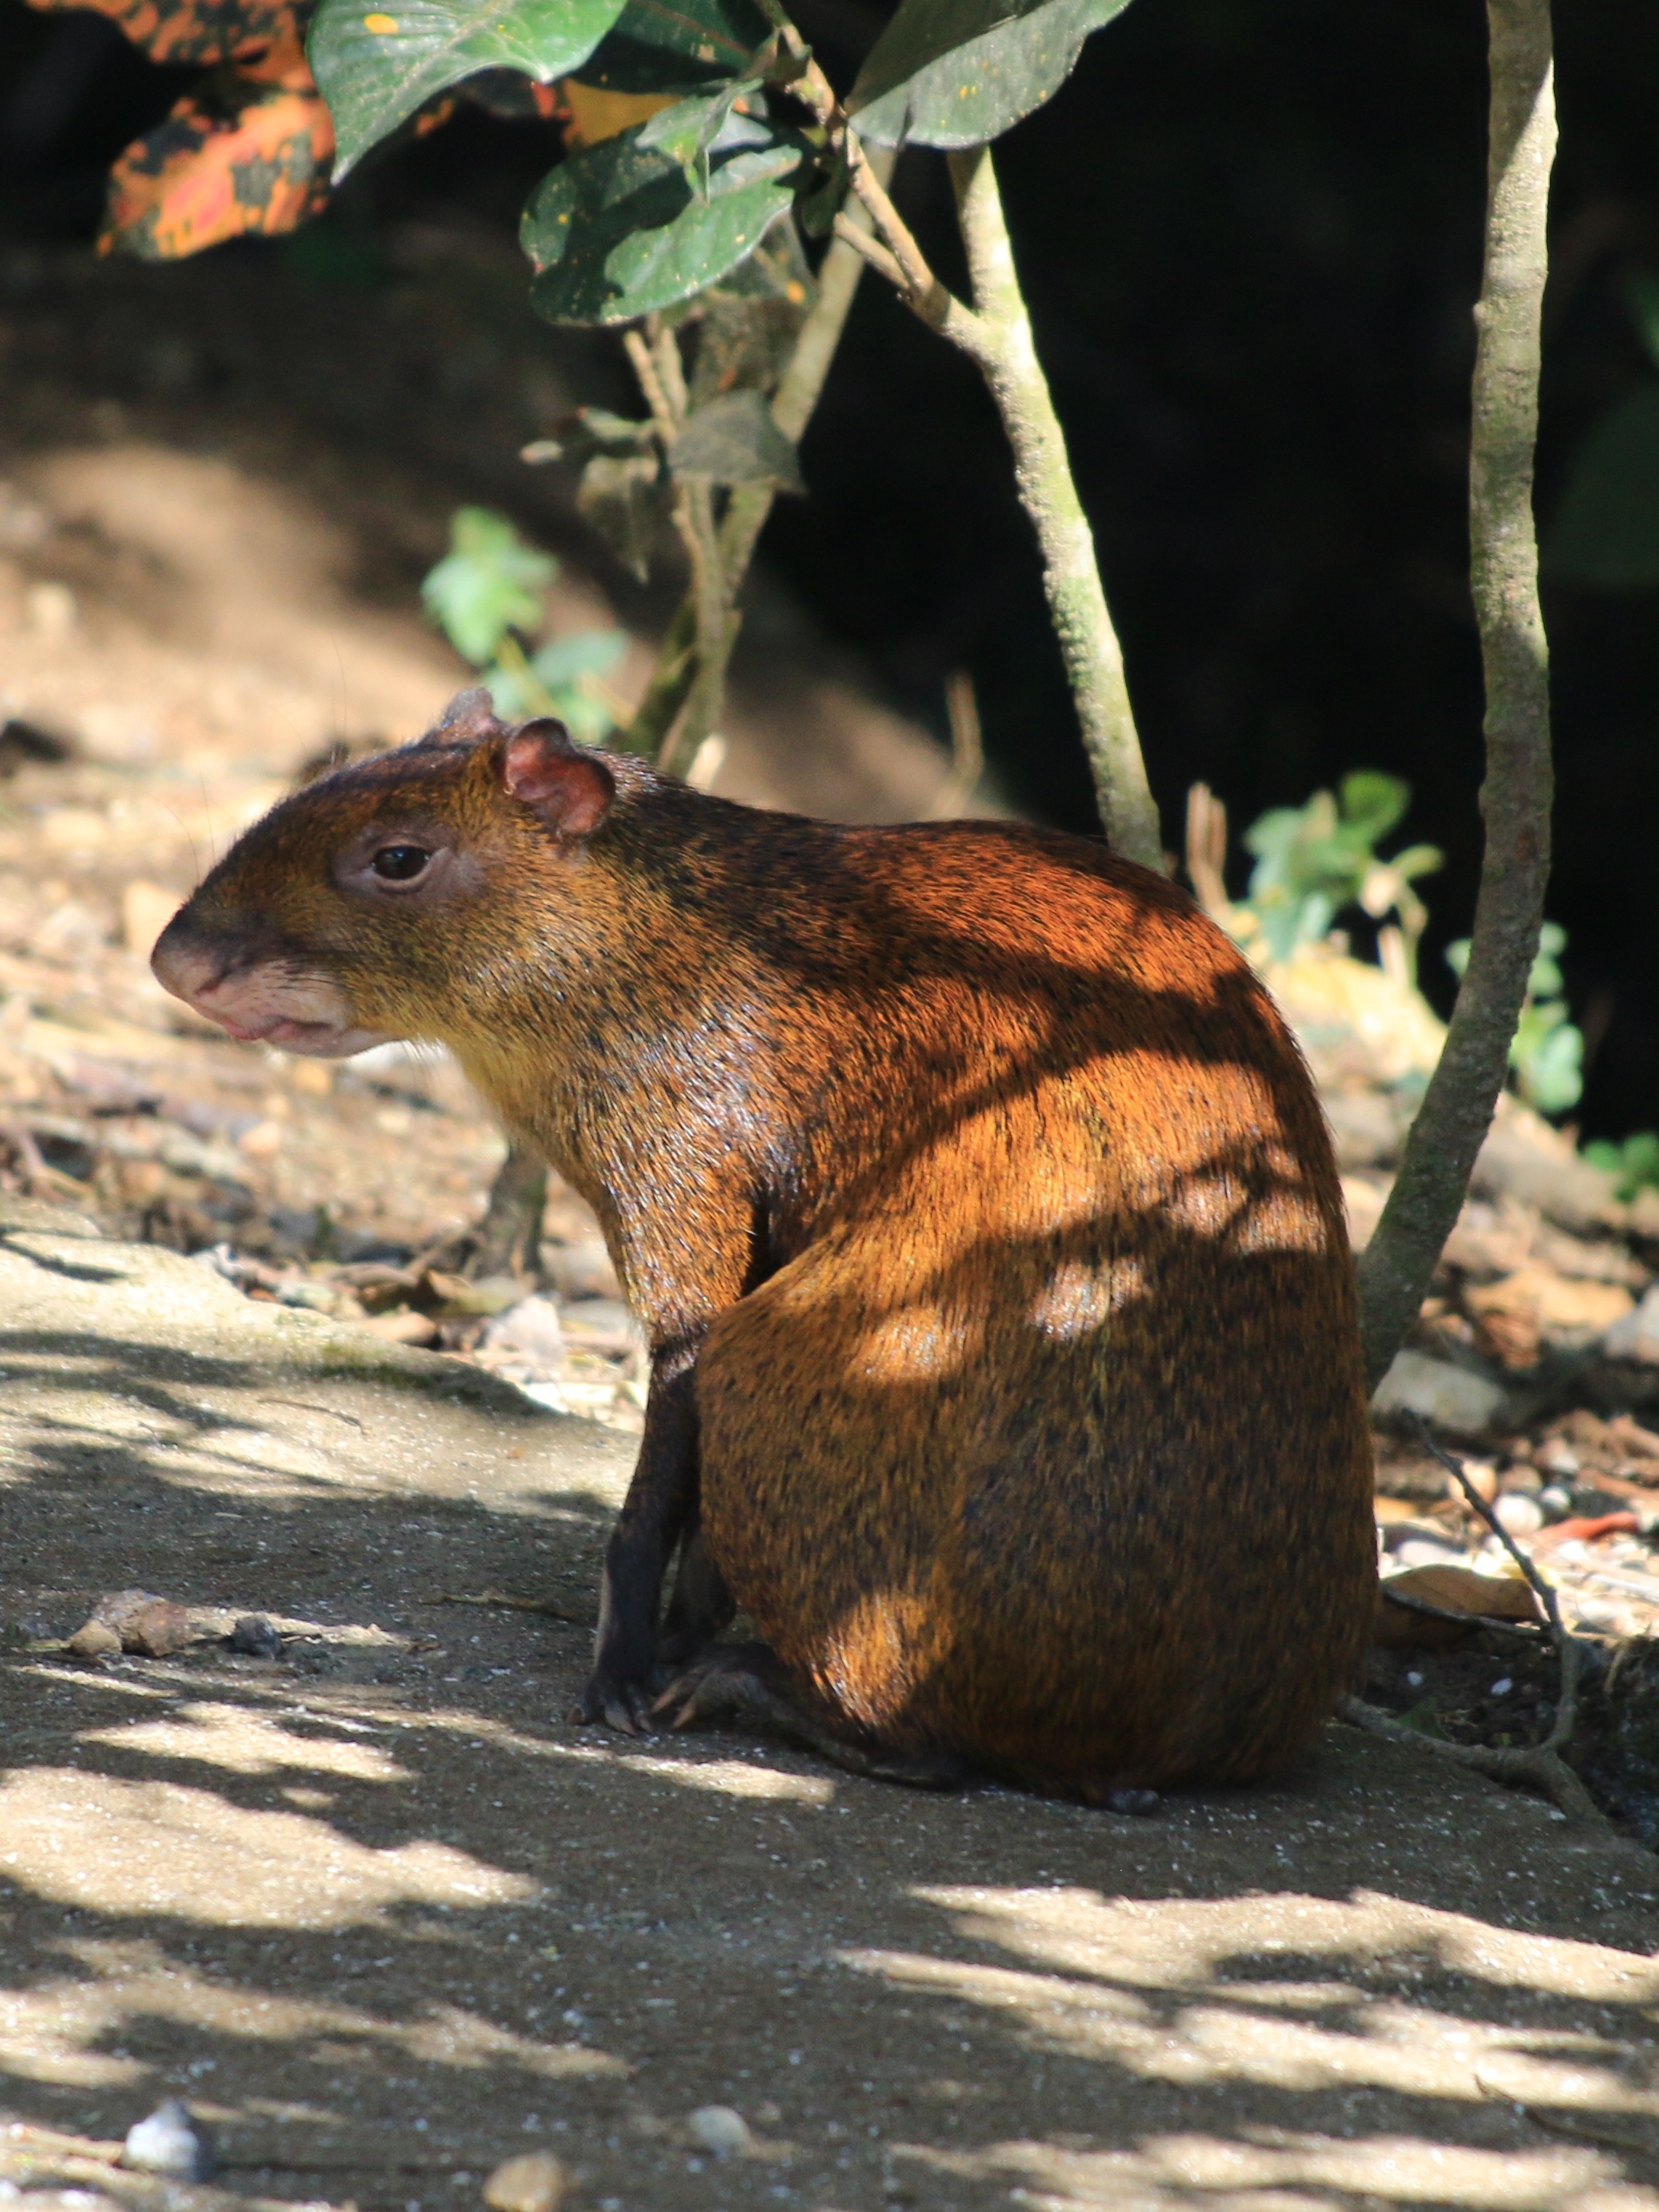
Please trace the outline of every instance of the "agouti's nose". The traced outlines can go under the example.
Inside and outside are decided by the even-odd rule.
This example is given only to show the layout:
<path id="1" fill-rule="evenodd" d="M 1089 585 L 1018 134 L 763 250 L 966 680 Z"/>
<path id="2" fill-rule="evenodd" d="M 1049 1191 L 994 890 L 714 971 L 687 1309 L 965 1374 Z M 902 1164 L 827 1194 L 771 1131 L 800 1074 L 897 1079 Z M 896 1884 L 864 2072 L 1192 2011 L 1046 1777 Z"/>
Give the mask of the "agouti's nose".
<path id="1" fill-rule="evenodd" d="M 168 993 L 193 1006 L 199 1006 L 223 979 L 226 965 L 222 954 L 205 945 L 185 924 L 182 914 L 170 922 L 155 944 L 151 955 L 151 969 Z"/>

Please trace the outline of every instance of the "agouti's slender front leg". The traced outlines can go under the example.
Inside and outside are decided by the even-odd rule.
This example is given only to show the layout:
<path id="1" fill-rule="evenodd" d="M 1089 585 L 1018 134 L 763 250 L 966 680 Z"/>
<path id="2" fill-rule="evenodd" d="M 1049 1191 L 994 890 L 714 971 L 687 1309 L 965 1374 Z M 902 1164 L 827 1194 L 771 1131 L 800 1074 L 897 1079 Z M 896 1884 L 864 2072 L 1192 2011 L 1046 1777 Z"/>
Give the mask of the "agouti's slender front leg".
<path id="1" fill-rule="evenodd" d="M 696 1515 L 698 1479 L 697 1425 L 693 1376 L 699 1339 L 681 1339 L 654 1358 L 639 1461 L 608 1546 L 603 1577 L 594 1668 L 579 1701 L 577 1717 L 585 1723 L 602 1721 L 629 1734 L 647 1729 L 663 1582 L 676 1543 Z"/>

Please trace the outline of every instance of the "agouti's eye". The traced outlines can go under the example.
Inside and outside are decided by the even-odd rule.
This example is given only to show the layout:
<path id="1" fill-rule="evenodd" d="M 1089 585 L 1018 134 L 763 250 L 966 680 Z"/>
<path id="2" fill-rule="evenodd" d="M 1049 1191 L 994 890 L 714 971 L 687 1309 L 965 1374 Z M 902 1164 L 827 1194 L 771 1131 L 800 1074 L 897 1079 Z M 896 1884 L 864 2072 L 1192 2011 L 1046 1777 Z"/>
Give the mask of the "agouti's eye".
<path id="1" fill-rule="evenodd" d="M 428 849 L 411 844 L 398 844 L 381 848 L 374 854 L 371 864 L 374 872 L 383 879 L 400 882 L 411 880 L 422 873 L 431 857 Z"/>

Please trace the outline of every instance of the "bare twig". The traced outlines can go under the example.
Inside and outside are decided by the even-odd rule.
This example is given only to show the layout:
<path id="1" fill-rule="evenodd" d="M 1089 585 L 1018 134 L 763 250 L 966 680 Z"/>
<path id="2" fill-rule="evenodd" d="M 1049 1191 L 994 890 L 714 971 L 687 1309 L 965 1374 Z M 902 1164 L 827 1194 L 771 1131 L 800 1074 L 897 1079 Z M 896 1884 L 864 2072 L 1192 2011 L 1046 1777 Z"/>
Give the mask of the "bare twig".
<path id="1" fill-rule="evenodd" d="M 1547 650 L 1538 593 L 1536 538 L 1532 507 L 1542 297 L 1547 266 L 1547 214 L 1555 134 L 1549 0 L 1488 0 L 1490 71 L 1489 193 L 1474 380 L 1469 501 L 1473 593 L 1485 672 L 1486 775 L 1480 799 L 1486 837 L 1469 957 L 1443 1051 L 1405 1146 L 1400 1172 L 1358 1267 L 1365 1357 L 1372 1385 L 1382 1378 L 1414 1318 L 1466 1193 L 1475 1157 L 1490 1126 L 1537 948 L 1549 862 L 1552 787 Z"/>
<path id="2" fill-rule="evenodd" d="M 498 1589 L 488 1589 L 477 1593 L 437 1592 L 428 1602 L 490 1609 L 504 1609 L 539 1615 L 589 1629 L 595 1625 L 594 1615 L 573 1613 L 548 1601 L 524 1598 Z"/>
<path id="3" fill-rule="evenodd" d="M 664 392 L 676 423 L 683 423 L 688 412 L 689 398 L 676 330 L 656 314 L 647 318 L 647 330 Z"/>
<path id="4" fill-rule="evenodd" d="M 1577 1725 L 1581 1653 L 1577 1642 L 1563 1626 L 1554 1590 L 1522 1552 L 1469 1480 L 1461 1463 L 1441 1446 L 1421 1421 L 1418 1430 L 1425 1446 L 1453 1477 L 1466 1500 L 1508 1550 L 1544 1609 L 1560 1669 L 1560 1692 L 1550 1732 L 1539 1745 L 1520 1749 L 1451 1743 L 1422 1735 L 1352 1696 L 1344 1697 L 1338 1710 L 1349 1722 L 1394 1741 L 1422 1747 L 1500 1781 L 1528 1783 L 1541 1790 L 1570 1818 L 1601 1821 L 1605 1819 L 1577 1774 L 1559 1754 Z"/>
<path id="5" fill-rule="evenodd" d="M 951 765 L 924 817 L 930 820 L 949 818 L 957 816 L 975 791 L 985 768 L 981 720 L 971 675 L 965 670 L 957 670 L 946 679 L 945 694 L 951 744 Z"/>
<path id="6" fill-rule="evenodd" d="M 46 1160 L 32 1132 L 18 1120 L 9 1118 L 0 1121 L 0 1143 L 9 1146 L 16 1158 L 21 1175 L 32 1195 L 52 1197 L 85 1196 L 86 1186 L 64 1172 L 52 1167 Z"/>
<path id="7" fill-rule="evenodd" d="M 694 593 L 686 595 L 677 610 L 665 633 L 647 693 L 626 728 L 611 741 L 623 750 L 650 757 L 657 757 L 667 734 L 684 706 L 696 671 L 696 609 Z"/>
<path id="8" fill-rule="evenodd" d="M 659 376 L 654 354 L 644 333 L 634 326 L 623 331 L 623 345 L 665 449 L 680 428 Z"/>
<path id="9" fill-rule="evenodd" d="M 1554 1590 L 1497 1516 L 1494 1506 L 1484 1498 L 1470 1480 L 1462 1464 L 1437 1441 L 1425 1419 L 1415 1415 L 1412 1424 L 1423 1446 L 1452 1477 L 1466 1503 L 1485 1523 L 1509 1553 L 1539 1601 L 1557 1636 L 1563 1632 Z"/>
<path id="10" fill-rule="evenodd" d="M 1226 808 L 1205 783 L 1198 782 L 1188 788 L 1186 826 L 1186 863 L 1188 879 L 1201 907 L 1212 919 L 1222 923 L 1231 909 L 1224 879 L 1227 841 Z"/>
<path id="11" fill-rule="evenodd" d="M 837 214 L 833 226 L 835 237 L 848 246 L 897 289 L 905 289 L 906 281 L 904 272 L 895 256 L 874 238 L 867 226 L 855 223 L 846 212 Z"/>
<path id="12" fill-rule="evenodd" d="M 697 757 L 720 714 L 728 665 L 742 623 L 738 601 L 757 544 L 776 495 L 775 483 L 763 482 L 732 487 L 702 572 L 694 559 L 692 589 L 670 631 L 650 691 L 627 736 L 630 750 L 647 750 L 645 738 L 654 734 L 656 757 L 671 772 L 684 774 Z M 804 321 L 771 404 L 772 418 L 791 443 L 798 445 L 819 398 L 861 276 L 864 259 L 856 240 L 867 246 L 869 217 L 856 208 L 840 224 L 818 272 L 817 298 Z M 883 149 L 872 170 L 889 174 L 895 157 Z M 664 665 L 672 653 L 684 653 L 676 675 L 666 675 Z M 703 572 L 720 607 L 703 600 Z"/>

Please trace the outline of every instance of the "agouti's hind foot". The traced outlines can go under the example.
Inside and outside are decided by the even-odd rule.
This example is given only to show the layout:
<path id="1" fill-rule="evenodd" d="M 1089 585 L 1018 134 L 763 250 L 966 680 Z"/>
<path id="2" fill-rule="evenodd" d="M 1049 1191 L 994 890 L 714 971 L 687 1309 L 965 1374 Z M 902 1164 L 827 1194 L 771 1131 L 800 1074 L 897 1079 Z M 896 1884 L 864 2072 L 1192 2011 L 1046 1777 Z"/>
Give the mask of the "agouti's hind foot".
<path id="1" fill-rule="evenodd" d="M 777 1656 L 763 1644 L 718 1645 L 664 1690 L 652 1710 L 679 1729 L 697 1722 L 757 1725 L 854 1774 L 916 1788 L 942 1790 L 960 1789 L 972 1778 L 970 1770 L 956 1753 L 942 1750 L 902 1752 L 839 1734 L 830 1723 L 805 1708 Z"/>

